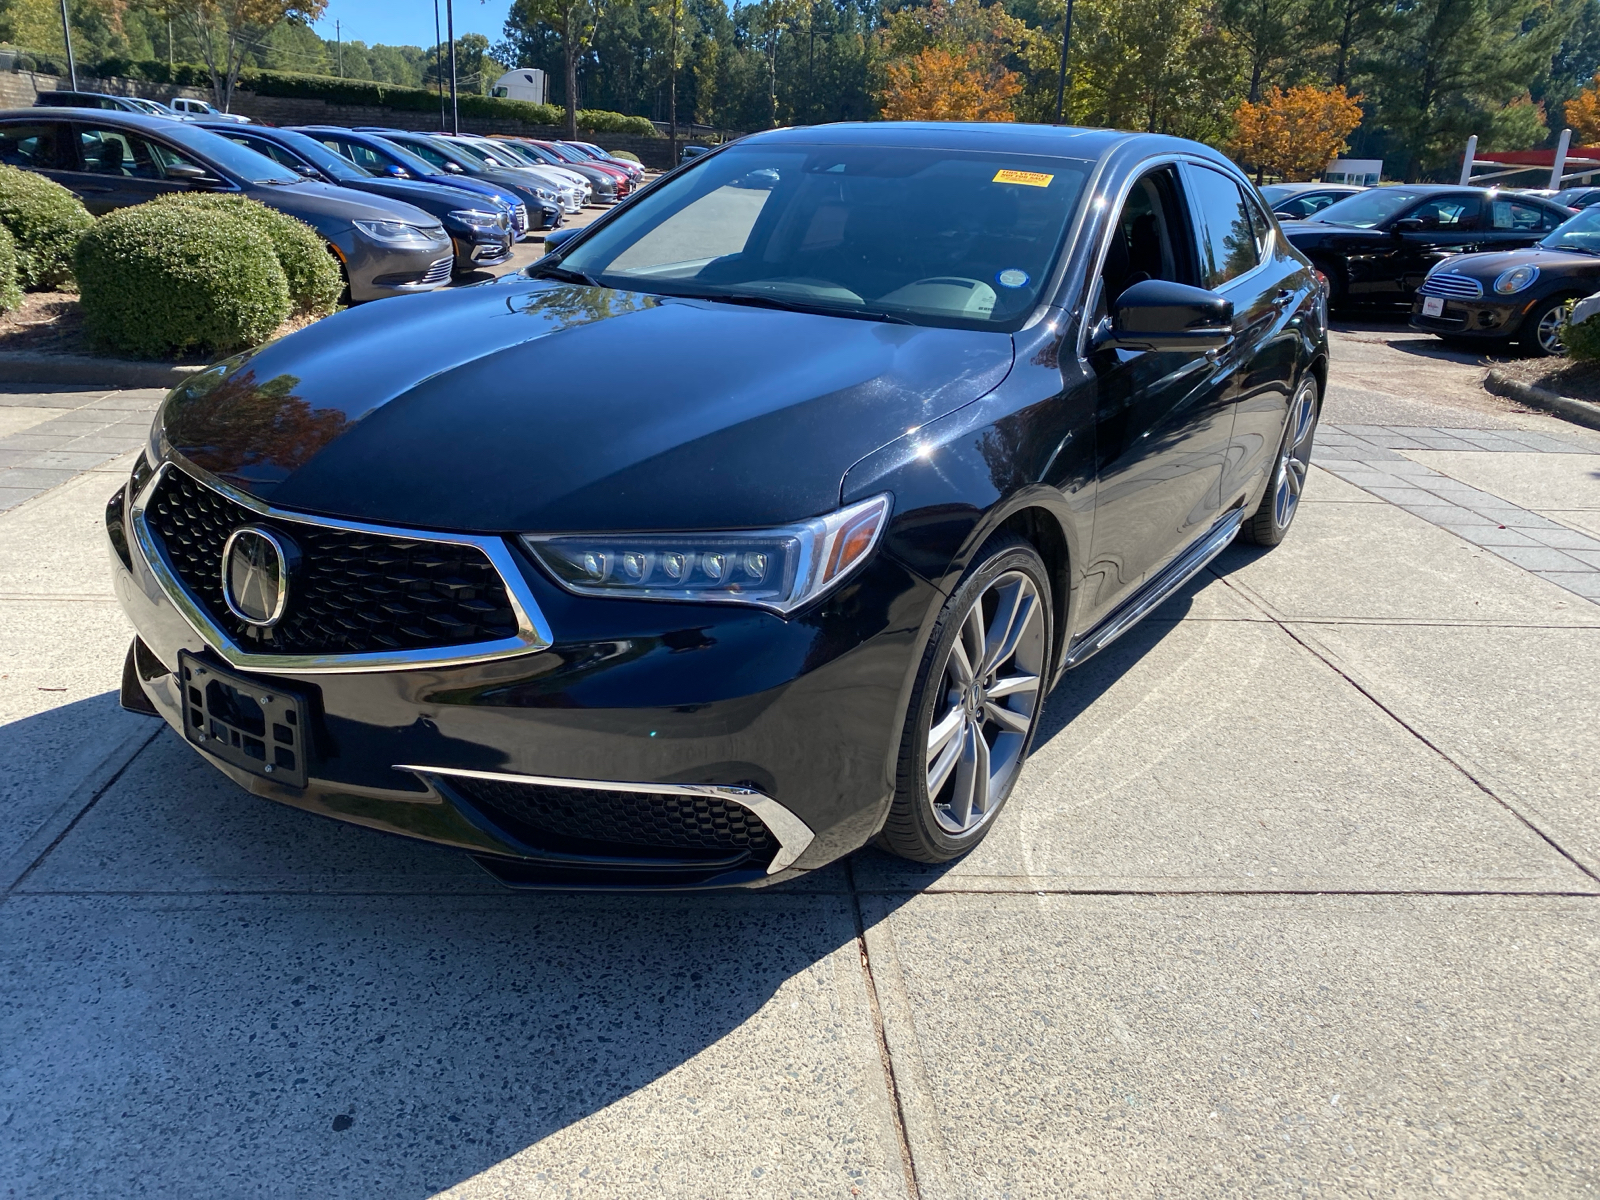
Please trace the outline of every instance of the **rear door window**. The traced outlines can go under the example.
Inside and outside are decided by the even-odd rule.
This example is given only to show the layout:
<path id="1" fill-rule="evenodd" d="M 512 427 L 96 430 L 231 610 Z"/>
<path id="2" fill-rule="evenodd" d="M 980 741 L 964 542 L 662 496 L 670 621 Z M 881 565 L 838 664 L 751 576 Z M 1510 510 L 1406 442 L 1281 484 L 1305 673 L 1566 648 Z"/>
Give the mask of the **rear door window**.
<path id="1" fill-rule="evenodd" d="M 0 161 L 7 165 L 34 170 L 70 170 L 74 164 L 66 144 L 64 127 L 56 123 L 40 122 L 0 126 Z"/>
<path id="2" fill-rule="evenodd" d="M 1219 171 L 1189 164 L 1184 171 L 1185 186 L 1195 230 L 1203 287 L 1215 289 L 1255 268 L 1261 262 L 1256 221 L 1243 191 L 1233 179 Z"/>

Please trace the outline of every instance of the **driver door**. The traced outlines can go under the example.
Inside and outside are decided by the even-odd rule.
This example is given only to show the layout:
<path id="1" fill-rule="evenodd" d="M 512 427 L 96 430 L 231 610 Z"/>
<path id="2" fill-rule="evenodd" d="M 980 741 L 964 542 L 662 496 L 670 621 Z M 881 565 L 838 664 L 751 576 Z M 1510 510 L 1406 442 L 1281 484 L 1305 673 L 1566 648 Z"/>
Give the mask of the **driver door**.
<path id="1" fill-rule="evenodd" d="M 171 192 L 190 190 L 189 181 L 167 179 L 166 166 L 188 164 L 181 155 L 127 130 L 77 122 L 68 126 L 70 142 L 77 155 L 76 169 L 62 173 L 59 181 L 79 195 L 89 212 L 97 216 Z"/>
<path id="2" fill-rule="evenodd" d="M 1483 240 L 1481 199 L 1474 193 L 1446 193 L 1426 200 L 1397 217 L 1390 225 L 1392 231 L 1401 220 L 1421 220 L 1421 230 L 1392 233 L 1398 242 L 1392 270 L 1373 296 L 1399 303 L 1409 303 L 1413 293 L 1433 266 L 1446 257 L 1479 249 Z"/>

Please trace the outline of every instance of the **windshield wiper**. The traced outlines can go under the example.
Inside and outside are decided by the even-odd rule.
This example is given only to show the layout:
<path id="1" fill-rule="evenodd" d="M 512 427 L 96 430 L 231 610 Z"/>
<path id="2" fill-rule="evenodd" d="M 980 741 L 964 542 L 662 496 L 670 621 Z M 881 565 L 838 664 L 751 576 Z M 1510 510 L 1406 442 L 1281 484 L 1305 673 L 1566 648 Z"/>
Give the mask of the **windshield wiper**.
<path id="1" fill-rule="evenodd" d="M 548 278 L 564 282 L 577 283 L 592 287 L 604 286 L 587 274 L 558 264 L 541 267 L 536 264 L 528 273 L 530 278 Z"/>
<path id="2" fill-rule="evenodd" d="M 1585 254 L 1593 256 L 1600 256 L 1600 250 L 1588 247 L 1559 244 L 1548 246 L 1541 243 L 1537 248 Z"/>
<path id="3" fill-rule="evenodd" d="M 908 319 L 882 311 L 824 304 L 812 304 L 784 299 L 774 296 L 739 293 L 722 293 L 708 294 L 684 293 L 685 297 L 727 303 L 820 315 L 841 316 L 907 325 L 915 324 Z"/>

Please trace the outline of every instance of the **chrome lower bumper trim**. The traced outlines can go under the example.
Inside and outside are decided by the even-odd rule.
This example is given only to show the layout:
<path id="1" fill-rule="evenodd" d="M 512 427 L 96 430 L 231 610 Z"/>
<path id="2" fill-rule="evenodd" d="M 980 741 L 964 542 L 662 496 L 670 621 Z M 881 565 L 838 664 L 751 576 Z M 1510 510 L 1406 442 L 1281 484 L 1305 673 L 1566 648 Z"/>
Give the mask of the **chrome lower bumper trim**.
<path id="1" fill-rule="evenodd" d="M 455 776 L 518 784 L 528 784 L 605 791 L 707 796 L 734 802 L 755 814 L 779 841 L 779 849 L 767 869 L 767 874 L 773 874 L 791 865 L 814 839 L 814 832 L 792 812 L 761 792 L 734 786 L 576 779 L 409 764 L 395 764 L 393 769 L 415 773 L 427 783 L 429 776 Z"/>

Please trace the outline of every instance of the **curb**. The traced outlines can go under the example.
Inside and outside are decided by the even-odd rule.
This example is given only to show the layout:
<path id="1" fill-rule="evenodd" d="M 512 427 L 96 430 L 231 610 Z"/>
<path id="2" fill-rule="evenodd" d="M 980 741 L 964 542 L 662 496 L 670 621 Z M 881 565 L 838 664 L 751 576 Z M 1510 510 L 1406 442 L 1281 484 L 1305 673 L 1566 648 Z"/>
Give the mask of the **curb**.
<path id="1" fill-rule="evenodd" d="M 1577 425 L 1586 425 L 1591 429 L 1600 429 L 1600 404 L 1592 404 L 1585 400 L 1576 400 L 1537 388 L 1518 379 L 1509 379 L 1498 371 L 1490 371 L 1483 381 L 1484 390 L 1495 394 L 1567 419 Z"/>
<path id="2" fill-rule="evenodd" d="M 12 351 L 0 353 L 0 382 L 76 384 L 94 387 L 119 388 L 144 387 L 175 387 L 205 367 L 201 365 L 180 365 L 79 355 Z"/>

